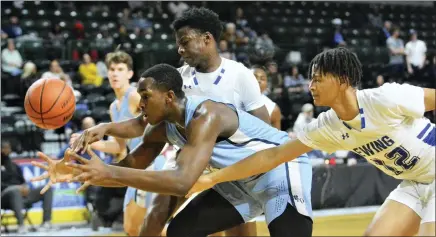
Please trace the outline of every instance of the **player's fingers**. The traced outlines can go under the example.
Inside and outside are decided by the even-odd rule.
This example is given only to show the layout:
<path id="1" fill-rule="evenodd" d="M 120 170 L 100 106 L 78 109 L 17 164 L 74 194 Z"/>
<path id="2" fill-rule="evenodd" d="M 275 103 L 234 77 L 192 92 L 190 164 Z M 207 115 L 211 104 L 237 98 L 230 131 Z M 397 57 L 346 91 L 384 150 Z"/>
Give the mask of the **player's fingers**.
<path id="1" fill-rule="evenodd" d="M 77 154 L 77 153 L 72 152 L 69 154 L 70 158 L 71 158 L 78 161 L 83 164 L 88 164 L 89 162 L 89 160 Z"/>
<path id="2" fill-rule="evenodd" d="M 38 157 L 39 157 L 48 163 L 51 163 L 52 162 L 52 158 L 51 158 L 45 154 L 41 152 L 37 152 Z"/>
<path id="3" fill-rule="evenodd" d="M 81 174 L 76 176 L 71 179 L 72 182 L 86 182 L 89 178 L 88 179 L 89 175 L 88 173 L 83 173 Z"/>
<path id="4" fill-rule="evenodd" d="M 76 190 L 76 194 L 78 194 L 83 191 L 90 186 L 90 183 L 87 181 Z"/>
<path id="5" fill-rule="evenodd" d="M 92 151 L 91 146 L 88 146 L 87 152 L 90 156 L 91 158 L 96 157 L 97 157 L 97 156 L 93 150 Z"/>
<path id="6" fill-rule="evenodd" d="M 82 145 L 84 138 L 85 134 L 86 133 L 82 134 L 81 135 L 74 143 L 72 149 L 75 152 L 79 152 L 82 147 Z"/>
<path id="7" fill-rule="evenodd" d="M 40 192 L 41 196 L 42 195 L 51 187 L 52 183 L 53 185 L 52 181 L 49 181 L 45 186 Z"/>
<path id="8" fill-rule="evenodd" d="M 32 161 L 31 164 L 45 170 L 49 170 L 49 166 L 43 164 L 39 162 Z"/>
<path id="9" fill-rule="evenodd" d="M 30 179 L 31 182 L 44 180 L 48 178 L 49 178 L 49 174 L 47 173 L 41 175 Z"/>

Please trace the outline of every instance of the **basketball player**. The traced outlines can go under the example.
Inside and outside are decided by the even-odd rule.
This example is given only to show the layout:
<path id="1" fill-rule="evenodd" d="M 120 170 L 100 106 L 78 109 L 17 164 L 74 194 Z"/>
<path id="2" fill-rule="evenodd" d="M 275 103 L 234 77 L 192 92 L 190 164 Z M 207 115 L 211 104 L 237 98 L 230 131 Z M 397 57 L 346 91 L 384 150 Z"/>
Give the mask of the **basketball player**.
<path id="1" fill-rule="evenodd" d="M 217 47 L 217 42 L 220 38 L 222 26 L 217 14 L 210 10 L 203 8 L 191 8 L 183 13 L 173 24 L 177 43 L 179 47 L 178 52 L 187 64 L 178 69 L 183 79 L 183 85 L 182 90 L 188 95 L 201 95 L 221 99 L 233 104 L 238 108 L 242 109 L 268 123 L 270 119 L 262 98 L 258 84 L 252 72 L 240 63 L 220 57 Z M 171 215 L 184 200 L 166 195 L 158 195 L 154 199 L 151 209 L 147 214 L 140 232 L 141 236 L 159 236 Z M 141 136 L 145 128 L 144 116 L 117 124 L 116 131 L 109 131 L 112 136 L 129 138 Z M 85 146 L 90 139 L 96 137 L 103 137 L 106 132 L 100 125 L 83 133 L 83 142 Z M 255 236 L 255 223 L 250 223 L 238 230 L 233 230 L 232 236 L 236 232 L 242 236 Z M 175 163 L 175 158 L 168 160 L 164 168 L 171 169 L 171 165 Z"/>
<path id="2" fill-rule="evenodd" d="M 133 75 L 133 61 L 130 55 L 120 50 L 115 51 L 106 55 L 106 65 L 108 68 L 108 76 L 109 82 L 117 98 L 111 104 L 109 109 L 111 121 L 118 122 L 134 118 L 140 114 L 139 104 L 140 100 L 140 96 L 137 92 L 135 88 L 130 85 L 130 80 Z M 123 157 L 127 154 L 127 148 L 132 151 L 141 141 L 141 136 L 128 139 L 113 137 L 113 140 L 105 141 L 101 140 L 96 142 L 91 145 L 93 149 Z M 138 218 L 142 219 L 141 213 L 145 212 L 146 206 L 140 205 L 135 201 L 136 189 L 128 188 L 124 200 L 124 225 L 126 232 L 132 235 L 136 235 L 137 233 L 132 234 L 132 225 Z M 162 168 L 165 158 L 160 155 L 149 169 Z M 70 144 L 73 144 L 81 134 L 73 134 L 70 140 Z M 151 193 L 145 196 L 148 201 L 150 205 Z M 145 192 L 140 192 L 139 195 L 145 195 Z"/>
<path id="3" fill-rule="evenodd" d="M 213 186 L 218 183 L 241 179 L 266 172 L 284 162 L 288 162 L 313 149 L 323 150 L 331 153 L 337 150 L 348 150 L 359 154 L 385 173 L 395 178 L 404 180 L 388 197 L 377 213 L 365 233 L 368 236 L 412 236 L 416 234 L 420 236 L 435 236 L 435 156 L 436 126 L 423 116 L 424 112 L 435 110 L 435 89 L 422 88 L 405 84 L 387 83 L 378 88 L 361 90 L 355 89 L 362 75 L 361 65 L 357 57 L 346 48 L 336 48 L 319 53 L 310 64 L 309 73 L 312 77 L 310 87 L 315 105 L 332 107 L 329 111 L 322 113 L 312 122 L 297 134 L 297 139 L 277 147 L 261 151 L 234 165 L 211 174 L 201 177 L 191 192 L 196 192 Z"/>
<path id="4" fill-rule="evenodd" d="M 73 157 L 84 164 L 66 164 L 83 173 L 74 177 L 71 181 L 82 181 L 85 185 L 118 186 L 128 186 L 143 190 L 171 195 L 182 196 L 186 195 L 198 178 L 209 165 L 210 170 L 223 168 L 244 158 L 259 150 L 285 143 L 289 139 L 287 133 L 280 131 L 259 119 L 224 101 L 196 96 L 186 96 L 182 90 L 183 80 L 175 67 L 160 63 L 144 72 L 138 84 L 138 92 L 141 96 L 141 108 L 151 126 L 144 133 L 144 142 L 119 163 L 131 168 L 107 165 L 103 163 L 89 151 L 93 157 L 89 160 L 82 158 L 74 153 Z M 271 237 L 300 236 L 312 236 L 312 215 L 310 195 L 312 170 L 307 155 L 302 155 L 296 161 L 283 164 L 263 175 L 251 177 L 245 180 L 221 184 L 196 196 L 170 223 L 166 235 L 172 237 L 205 236 L 243 223 L 264 213 Z M 141 170 L 154 160 L 167 142 L 177 145 L 181 150 L 172 170 L 148 171 Z M 47 160 L 50 167 L 46 167 L 51 177 L 56 177 L 58 170 L 58 160 Z M 109 131 L 116 125 L 111 123 L 105 125 Z"/>
<path id="5" fill-rule="evenodd" d="M 253 65 L 252 68 L 254 74 L 259 84 L 260 89 L 262 94 L 262 98 L 270 116 L 271 125 L 276 128 L 280 130 L 281 128 L 281 113 L 280 109 L 277 104 L 267 97 L 264 93 L 267 89 L 268 83 L 268 77 L 266 71 L 264 67 L 257 65 Z"/>

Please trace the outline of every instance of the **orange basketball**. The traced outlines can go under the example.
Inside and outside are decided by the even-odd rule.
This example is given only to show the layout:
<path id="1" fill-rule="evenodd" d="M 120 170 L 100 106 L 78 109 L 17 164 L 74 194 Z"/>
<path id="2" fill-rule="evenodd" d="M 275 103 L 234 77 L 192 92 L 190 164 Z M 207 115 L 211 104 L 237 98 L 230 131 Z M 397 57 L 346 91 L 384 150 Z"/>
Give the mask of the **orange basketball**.
<path id="1" fill-rule="evenodd" d="M 73 89 L 62 80 L 58 79 L 51 79 L 45 78 L 38 80 L 30 86 L 26 94 L 24 103 L 25 111 L 30 120 L 39 127 L 45 129 L 56 129 L 65 125 L 72 117 L 75 110 L 76 103 Z"/>

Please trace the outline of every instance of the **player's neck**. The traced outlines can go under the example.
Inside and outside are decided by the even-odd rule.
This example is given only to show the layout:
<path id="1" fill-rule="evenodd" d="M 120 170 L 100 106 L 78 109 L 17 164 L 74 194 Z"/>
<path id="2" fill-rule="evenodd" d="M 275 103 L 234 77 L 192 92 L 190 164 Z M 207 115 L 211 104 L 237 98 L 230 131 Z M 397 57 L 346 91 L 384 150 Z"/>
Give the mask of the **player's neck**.
<path id="1" fill-rule="evenodd" d="M 167 121 L 171 123 L 177 124 L 179 126 L 183 128 L 185 127 L 185 109 L 187 98 L 185 97 L 181 99 L 180 99 L 175 103 L 171 106 L 173 107 L 169 109 L 170 113 L 168 115 Z"/>
<path id="2" fill-rule="evenodd" d="M 357 90 L 353 88 L 349 88 L 343 93 L 339 95 L 335 102 L 331 107 L 335 112 L 340 119 L 344 121 L 348 121 L 354 119 L 359 113 L 359 107 L 357 97 Z"/>
<path id="3" fill-rule="evenodd" d="M 207 60 L 204 61 L 204 63 L 200 63 L 196 68 L 196 72 L 197 71 L 201 73 L 207 73 L 212 72 L 218 69 L 218 68 L 221 64 L 222 59 L 221 58 L 217 52 L 209 56 Z"/>
<path id="4" fill-rule="evenodd" d="M 114 90 L 115 95 L 118 100 L 122 100 L 122 99 L 130 86 L 130 84 L 127 84 L 122 87 L 115 89 Z"/>

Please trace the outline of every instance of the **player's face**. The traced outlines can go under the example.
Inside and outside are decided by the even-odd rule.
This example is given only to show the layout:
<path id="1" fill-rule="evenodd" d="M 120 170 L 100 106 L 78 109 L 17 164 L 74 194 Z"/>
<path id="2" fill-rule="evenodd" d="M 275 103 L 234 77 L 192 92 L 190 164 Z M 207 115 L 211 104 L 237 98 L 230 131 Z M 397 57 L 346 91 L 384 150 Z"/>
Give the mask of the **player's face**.
<path id="1" fill-rule="evenodd" d="M 128 68 L 127 64 L 123 63 L 115 64 L 117 63 L 111 63 L 108 69 L 108 77 L 110 84 L 113 89 L 118 89 L 123 87 L 129 84 L 129 80 L 133 75 L 133 71 L 128 69 Z"/>
<path id="2" fill-rule="evenodd" d="M 254 74 L 259 84 L 261 92 L 263 93 L 267 88 L 268 79 L 267 78 L 266 72 L 264 70 L 257 68 L 254 70 Z"/>
<path id="3" fill-rule="evenodd" d="M 191 67 L 195 67 L 201 63 L 204 59 L 204 57 L 206 50 L 206 39 L 205 34 L 202 34 L 195 30 L 188 27 L 183 27 L 176 32 L 176 43 L 178 47 L 178 52 L 186 63 Z"/>
<path id="4" fill-rule="evenodd" d="M 312 73 L 312 78 L 309 86 L 314 102 L 315 106 L 327 106 L 331 107 L 331 105 L 335 103 L 337 97 L 341 90 L 341 86 L 339 82 L 333 75 L 329 74 L 322 74 L 316 71 Z"/>
<path id="5" fill-rule="evenodd" d="M 140 104 L 140 108 L 143 116 L 147 116 L 147 120 L 151 125 L 155 125 L 165 120 L 165 111 L 167 110 L 166 99 L 166 93 L 160 91 L 153 86 L 154 80 L 153 78 L 141 78 L 138 84 L 137 92 L 141 97 Z"/>

